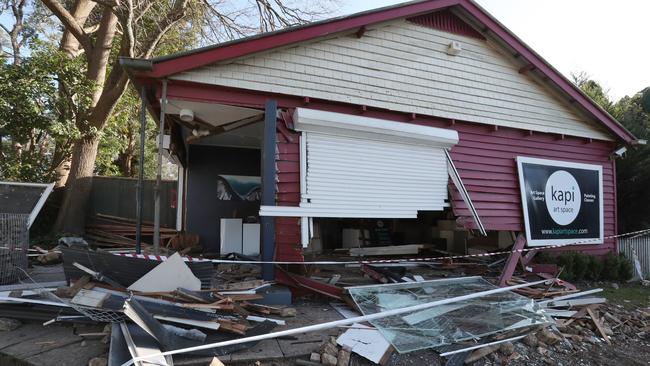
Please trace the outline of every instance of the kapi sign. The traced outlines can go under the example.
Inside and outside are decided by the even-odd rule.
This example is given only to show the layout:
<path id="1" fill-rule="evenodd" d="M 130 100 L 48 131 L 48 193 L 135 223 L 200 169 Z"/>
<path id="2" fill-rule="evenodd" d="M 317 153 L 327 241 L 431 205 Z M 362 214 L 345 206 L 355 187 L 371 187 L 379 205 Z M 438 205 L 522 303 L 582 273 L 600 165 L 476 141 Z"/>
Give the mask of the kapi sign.
<path id="1" fill-rule="evenodd" d="M 517 157 L 518 171 L 527 240 L 529 246 L 538 246 L 560 244 L 602 244 L 604 235 L 603 214 L 603 191 L 602 166 L 525 157 Z"/>

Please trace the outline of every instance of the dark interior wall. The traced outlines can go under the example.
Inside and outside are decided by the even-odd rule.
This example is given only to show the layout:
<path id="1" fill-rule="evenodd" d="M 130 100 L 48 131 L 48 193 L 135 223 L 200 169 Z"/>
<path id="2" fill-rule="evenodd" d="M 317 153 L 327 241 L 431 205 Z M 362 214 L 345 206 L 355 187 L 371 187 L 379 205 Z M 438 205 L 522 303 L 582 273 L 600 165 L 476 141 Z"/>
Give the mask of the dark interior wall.
<path id="1" fill-rule="evenodd" d="M 250 216 L 259 216 L 259 201 L 252 202 L 231 200 L 225 201 L 217 199 L 217 175 L 229 175 L 260 176 L 261 172 L 260 164 L 261 156 L 260 150 L 252 149 L 191 145 L 189 149 L 186 194 L 186 232 L 198 234 L 200 238 L 200 242 L 206 251 L 214 253 L 219 252 L 220 246 L 220 218 L 240 218 L 244 219 Z"/>

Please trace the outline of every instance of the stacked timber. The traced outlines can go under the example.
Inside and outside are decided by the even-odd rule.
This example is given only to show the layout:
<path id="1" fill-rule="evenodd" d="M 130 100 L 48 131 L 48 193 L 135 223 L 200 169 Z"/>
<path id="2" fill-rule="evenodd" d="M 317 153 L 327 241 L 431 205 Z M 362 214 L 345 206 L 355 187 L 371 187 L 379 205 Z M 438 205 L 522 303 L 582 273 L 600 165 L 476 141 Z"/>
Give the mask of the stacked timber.
<path id="1" fill-rule="evenodd" d="M 97 247 L 131 247 L 135 246 L 136 226 L 136 221 L 132 219 L 101 214 L 96 214 L 92 221 L 86 227 L 86 233 L 84 238 Z M 160 231 L 161 242 L 163 245 L 172 238 L 177 235 L 177 230 L 161 226 Z M 143 220 L 141 228 L 143 238 L 149 238 L 153 237 L 154 229 L 153 223 Z"/>

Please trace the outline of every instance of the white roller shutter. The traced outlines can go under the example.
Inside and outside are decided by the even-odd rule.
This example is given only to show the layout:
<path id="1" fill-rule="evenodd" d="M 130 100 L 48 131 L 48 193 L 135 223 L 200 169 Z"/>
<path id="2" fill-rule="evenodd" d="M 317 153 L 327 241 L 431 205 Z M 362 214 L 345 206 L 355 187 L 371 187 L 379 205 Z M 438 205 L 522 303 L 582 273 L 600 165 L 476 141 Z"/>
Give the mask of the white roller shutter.
<path id="1" fill-rule="evenodd" d="M 329 209 L 360 213 L 360 217 L 366 217 L 370 214 L 388 218 L 399 217 L 416 217 L 419 210 L 443 210 L 447 196 L 447 183 L 448 179 L 446 158 L 442 148 L 340 136 L 312 132 L 308 132 L 306 140 L 307 159 L 306 188 L 301 206 L 322 210 Z"/>
<path id="2" fill-rule="evenodd" d="M 344 114 L 297 108 L 294 117 L 295 129 L 303 132 L 301 140 L 301 207 L 282 207 L 262 206 L 260 215 L 280 216 L 362 218 L 416 218 L 418 211 L 441 210 L 446 206 L 448 175 L 448 169 L 445 150 L 458 142 L 457 131 Z"/>

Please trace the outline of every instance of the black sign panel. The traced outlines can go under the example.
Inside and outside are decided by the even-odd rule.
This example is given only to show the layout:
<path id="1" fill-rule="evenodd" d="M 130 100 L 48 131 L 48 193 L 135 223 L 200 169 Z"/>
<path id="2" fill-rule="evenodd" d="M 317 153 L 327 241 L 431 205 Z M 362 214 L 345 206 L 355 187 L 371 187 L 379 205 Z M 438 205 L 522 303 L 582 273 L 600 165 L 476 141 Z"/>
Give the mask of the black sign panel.
<path id="1" fill-rule="evenodd" d="M 527 241 L 529 246 L 539 246 L 555 244 L 603 244 L 603 227 L 602 166 L 523 157 L 518 157 L 517 160 Z"/>

